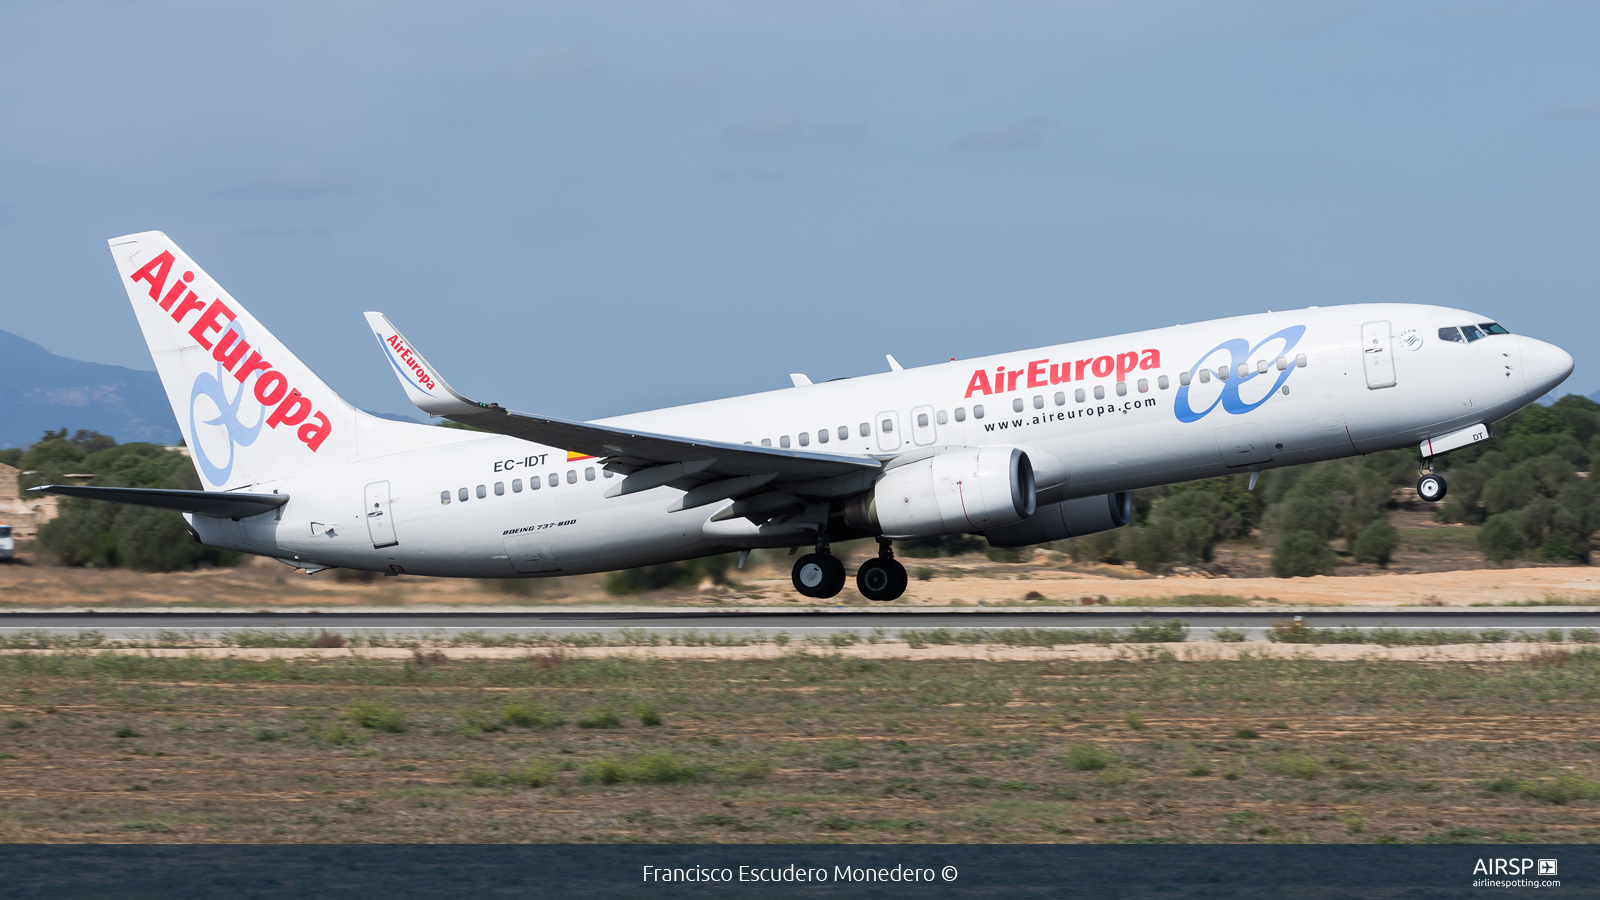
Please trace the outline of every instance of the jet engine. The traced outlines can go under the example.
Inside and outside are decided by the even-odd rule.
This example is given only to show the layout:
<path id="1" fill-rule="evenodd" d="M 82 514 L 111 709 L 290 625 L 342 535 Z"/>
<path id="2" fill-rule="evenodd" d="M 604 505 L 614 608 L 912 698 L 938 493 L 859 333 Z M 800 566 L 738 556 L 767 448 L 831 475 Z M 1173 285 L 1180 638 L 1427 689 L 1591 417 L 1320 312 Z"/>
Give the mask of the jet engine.
<path id="1" fill-rule="evenodd" d="M 879 532 L 890 538 L 913 538 L 955 533 L 979 532 L 1023 521 L 1036 510 L 1034 470 L 1026 452 L 1013 446 L 988 446 L 953 450 L 888 470 L 868 492 L 853 497 L 846 506 L 845 519 L 851 526 Z"/>
<path id="2" fill-rule="evenodd" d="M 1039 507 L 1033 515 L 1022 521 L 986 530 L 984 534 L 992 545 L 998 547 L 1018 547 L 1092 534 L 1125 526 L 1132 518 L 1132 492 L 1118 492 L 1056 502 Z"/>

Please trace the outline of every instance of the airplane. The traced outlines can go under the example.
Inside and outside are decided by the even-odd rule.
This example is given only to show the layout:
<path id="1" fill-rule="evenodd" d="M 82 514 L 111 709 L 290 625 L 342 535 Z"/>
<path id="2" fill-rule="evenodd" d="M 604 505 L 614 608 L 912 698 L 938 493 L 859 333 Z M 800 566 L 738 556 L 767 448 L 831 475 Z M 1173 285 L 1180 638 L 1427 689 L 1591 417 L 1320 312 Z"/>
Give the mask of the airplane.
<path id="1" fill-rule="evenodd" d="M 205 545 L 270 556 L 310 574 L 331 567 L 432 576 L 514 578 L 596 573 L 738 551 L 741 568 L 752 549 L 790 547 L 794 589 L 813 600 L 836 596 L 849 577 L 830 544 L 875 538 L 880 552 L 860 565 L 854 580 L 861 595 L 877 602 L 897 599 L 908 583 L 892 542 L 959 533 L 983 535 L 994 547 L 1028 546 L 1118 528 L 1131 521 L 1133 490 L 1248 471 L 1252 490 L 1263 470 L 1416 445 L 1426 462 L 1416 487 L 1422 500 L 1439 501 L 1448 489 L 1432 458 L 1492 438 L 1491 424 L 1542 397 L 1573 372 L 1573 357 L 1552 344 L 1510 332 L 1484 315 L 1436 305 L 1369 303 L 1244 315 L 906 369 L 889 357 L 890 372 L 816 383 L 797 373 L 788 388 L 586 422 L 514 411 L 462 395 L 380 312 L 365 315 L 383 358 L 417 409 L 479 431 L 379 419 L 348 404 L 163 233 L 147 232 L 110 239 L 110 250 L 205 490 L 193 491 L 50 485 L 35 490 L 181 511 L 195 539 Z"/>

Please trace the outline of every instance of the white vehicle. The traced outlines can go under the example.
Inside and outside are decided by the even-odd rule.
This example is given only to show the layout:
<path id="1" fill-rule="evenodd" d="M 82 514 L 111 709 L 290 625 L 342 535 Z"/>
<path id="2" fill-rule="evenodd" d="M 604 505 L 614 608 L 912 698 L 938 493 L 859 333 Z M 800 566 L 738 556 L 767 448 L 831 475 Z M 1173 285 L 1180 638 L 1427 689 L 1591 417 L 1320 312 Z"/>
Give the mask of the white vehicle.
<path id="1" fill-rule="evenodd" d="M 9 561 L 14 556 L 15 544 L 11 525 L 0 525 L 0 560 Z"/>
<path id="2" fill-rule="evenodd" d="M 164 234 L 149 232 L 112 239 L 110 248 L 206 492 L 53 486 L 36 489 L 181 510 L 206 545 L 268 555 L 310 572 L 335 566 L 395 573 L 499 578 L 600 572 L 754 548 L 811 548 L 794 563 L 793 584 L 805 597 L 831 598 L 847 580 L 829 542 L 874 537 L 882 553 L 860 566 L 856 586 L 871 600 L 893 600 L 906 589 L 905 569 L 892 557 L 891 540 L 959 533 L 981 534 L 997 546 L 1018 546 L 1089 534 L 1126 525 L 1135 488 L 1338 458 L 1420 443 L 1425 458 L 1492 437 L 1488 426 L 1549 392 L 1573 371 L 1572 356 L 1549 343 L 1515 335 L 1478 313 L 1421 304 L 1362 304 L 1241 316 L 910 369 L 816 384 L 796 374 L 791 388 L 588 422 L 519 413 L 462 396 L 380 313 L 366 314 L 384 358 L 418 408 L 491 434 L 388 421 L 363 413 L 343 401 Z M 1424 500 L 1440 500 L 1447 486 L 1429 467 L 1417 485 Z"/>

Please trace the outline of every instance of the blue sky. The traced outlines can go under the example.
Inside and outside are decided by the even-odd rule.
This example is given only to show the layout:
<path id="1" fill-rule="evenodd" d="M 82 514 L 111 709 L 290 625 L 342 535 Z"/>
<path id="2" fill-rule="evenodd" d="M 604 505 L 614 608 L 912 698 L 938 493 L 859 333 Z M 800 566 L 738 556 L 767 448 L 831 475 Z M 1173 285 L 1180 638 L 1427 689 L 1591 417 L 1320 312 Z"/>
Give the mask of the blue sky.
<path id="1" fill-rule="evenodd" d="M 587 418 L 784 386 L 794 370 L 818 379 L 883 370 L 884 352 L 912 365 L 1231 314 L 1362 301 L 1434 302 L 1465 307 L 1566 347 L 1579 363 L 1566 389 L 1589 394 L 1600 381 L 1600 52 L 1600 5 L 1520 2 L 1314 3 L 737 3 L 405 4 L 337 1 L 254 4 L 106 2 L 0 4 L 0 265 L 0 326 L 74 358 L 152 368 L 104 245 L 107 237 L 151 228 L 167 232 L 351 402 L 370 409 L 408 410 L 359 314 L 381 309 L 467 394 L 522 409 Z"/>

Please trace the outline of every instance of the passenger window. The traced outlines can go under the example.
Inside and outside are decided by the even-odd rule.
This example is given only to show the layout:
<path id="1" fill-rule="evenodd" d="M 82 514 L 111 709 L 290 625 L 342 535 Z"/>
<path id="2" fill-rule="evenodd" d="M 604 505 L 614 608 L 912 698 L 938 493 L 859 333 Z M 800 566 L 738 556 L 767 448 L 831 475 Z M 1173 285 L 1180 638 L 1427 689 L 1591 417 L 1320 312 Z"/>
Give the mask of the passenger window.
<path id="1" fill-rule="evenodd" d="M 1295 356 L 1295 364 L 1297 368 L 1305 368 L 1307 364 L 1307 358 L 1306 354 L 1302 353 Z"/>
<path id="2" fill-rule="evenodd" d="M 512 491 L 515 493 L 520 493 L 523 489 L 522 479 L 518 478 L 511 482 Z"/>
<path id="3" fill-rule="evenodd" d="M 881 430 L 885 433 L 893 432 L 893 420 L 888 418 L 881 421 Z M 864 429 L 863 436 L 867 436 L 867 433 Z"/>
<path id="4" fill-rule="evenodd" d="M 1116 392 L 1118 396 L 1126 396 L 1127 392 L 1127 383 L 1119 381 L 1115 385 Z"/>
<path id="5" fill-rule="evenodd" d="M 614 473 L 609 470 L 602 470 L 603 477 L 608 479 L 614 477 Z"/>
<path id="6" fill-rule="evenodd" d="M 1181 386 L 1188 386 L 1191 382 L 1191 372 L 1185 371 L 1180 373 L 1179 378 L 1179 382 Z"/>
<path id="7" fill-rule="evenodd" d="M 1075 401 L 1078 403 L 1084 403 L 1086 400 L 1086 394 L 1084 388 L 1078 388 L 1075 392 Z"/>
<path id="8" fill-rule="evenodd" d="M 458 492 L 458 498 L 460 502 L 467 502 L 469 498 L 468 488 L 465 487 L 461 487 Z"/>
<path id="9" fill-rule="evenodd" d="M 1211 370 L 1202 368 L 1198 371 L 1199 378 L 1202 384 L 1209 383 L 1211 380 Z"/>
<path id="10" fill-rule="evenodd" d="M 958 422 L 963 422 L 966 418 L 966 413 L 964 408 L 957 407 L 954 411 L 955 420 Z"/>
<path id="11" fill-rule="evenodd" d="M 1170 382 L 1168 376 L 1163 375 L 1158 377 L 1158 386 L 1160 390 L 1165 390 L 1169 389 Z"/>
<path id="12" fill-rule="evenodd" d="M 539 477 L 535 476 L 529 479 L 528 484 L 530 490 L 539 490 L 541 487 L 541 481 Z"/>
<path id="13" fill-rule="evenodd" d="M 849 436 L 849 431 L 847 426 L 838 426 L 837 431 L 838 438 L 841 440 L 847 440 Z M 865 423 L 863 423 L 864 430 L 866 427 Z"/>
<path id="14" fill-rule="evenodd" d="M 481 484 L 477 486 L 475 491 L 477 498 L 482 499 L 486 498 L 487 494 L 486 484 Z"/>
<path id="15" fill-rule="evenodd" d="M 859 432 L 861 437 L 867 437 L 871 435 L 871 427 L 869 422 L 862 422 L 859 426 Z"/>
<path id="16" fill-rule="evenodd" d="M 450 491 L 446 490 L 441 492 L 441 505 L 448 505 L 451 501 Z"/>
<path id="17" fill-rule="evenodd" d="M 1485 336 L 1475 325 L 1464 325 L 1460 328 L 1466 338 L 1467 342 L 1473 342 Z"/>
<path id="18" fill-rule="evenodd" d="M 1064 392 L 1057 392 L 1054 396 L 1055 405 L 1060 406 L 1064 406 L 1066 403 L 1066 396 Z"/>
<path id="19" fill-rule="evenodd" d="M 1268 361 L 1264 360 L 1258 360 L 1257 365 L 1257 374 L 1263 374 L 1267 373 L 1270 367 Z"/>
<path id="20" fill-rule="evenodd" d="M 982 404 L 975 404 L 973 408 L 973 415 L 975 419 L 982 419 L 984 416 L 984 408 Z"/>
<path id="21" fill-rule="evenodd" d="M 1230 379 L 1230 367 L 1226 366 L 1219 366 L 1217 371 L 1218 377 L 1225 381 Z"/>
<path id="22" fill-rule="evenodd" d="M 798 434 L 798 442 L 801 447 L 809 446 L 810 440 L 810 436 L 808 432 L 803 432 Z"/>
<path id="23" fill-rule="evenodd" d="M 1287 357 L 1278 357 L 1276 361 L 1276 367 L 1279 371 L 1283 371 L 1287 369 Z"/>
<path id="24" fill-rule="evenodd" d="M 779 446 L 786 449 L 790 447 L 791 445 L 789 436 L 784 435 L 779 438 Z"/>
<path id="25" fill-rule="evenodd" d="M 1042 409 L 1044 406 L 1044 397 L 1041 395 L 1036 395 L 1033 399 L 1033 404 L 1035 409 Z"/>
<path id="26" fill-rule="evenodd" d="M 1149 389 L 1149 383 L 1147 379 L 1140 378 L 1137 384 L 1139 392 L 1142 393 L 1148 393 Z"/>
<path id="27" fill-rule="evenodd" d="M 943 425 L 948 423 L 948 417 L 947 412 L 943 410 L 939 410 L 936 414 L 936 420 L 939 425 Z"/>
<path id="28" fill-rule="evenodd" d="M 761 446 L 766 447 L 772 447 L 772 442 L 770 438 L 765 438 L 761 440 Z"/>
<path id="29" fill-rule="evenodd" d="M 1463 342 L 1463 339 L 1458 328 L 1454 326 L 1443 327 L 1438 330 L 1438 335 L 1441 340 L 1451 342 Z"/>
<path id="30" fill-rule="evenodd" d="M 1508 330 L 1496 323 L 1481 323 L 1481 327 L 1484 332 L 1489 335 L 1501 335 L 1510 333 Z"/>
<path id="31" fill-rule="evenodd" d="M 1237 375 L 1242 378 L 1249 374 L 1249 367 L 1248 363 L 1239 363 L 1237 369 Z"/>
<path id="32" fill-rule="evenodd" d="M 1094 388 L 1094 399 L 1101 400 L 1105 398 L 1105 389 L 1103 385 L 1096 385 Z"/>
<path id="33" fill-rule="evenodd" d="M 570 484 L 575 484 L 577 481 L 577 474 L 576 470 L 569 470 L 566 474 L 566 481 Z"/>
<path id="34" fill-rule="evenodd" d="M 826 429 L 822 429 L 818 431 L 817 436 L 818 442 L 822 444 L 828 443 L 830 439 L 829 431 Z"/>
<path id="35" fill-rule="evenodd" d="M 559 477 L 558 473 L 553 472 L 548 475 L 548 486 L 555 487 L 559 485 Z"/>
<path id="36" fill-rule="evenodd" d="M 503 496 L 505 493 L 505 486 L 504 482 L 496 482 L 494 486 L 494 493 L 498 496 Z"/>
<path id="37" fill-rule="evenodd" d="M 917 419 L 917 427 L 922 428 L 929 427 L 930 423 L 929 416 L 925 413 L 919 413 Z"/>
<path id="38" fill-rule="evenodd" d="M 1024 403 L 1023 399 L 1019 397 L 1014 399 L 1012 406 L 1014 412 L 1022 412 L 1024 408 Z"/>
<path id="39" fill-rule="evenodd" d="M 584 474 L 585 481 L 595 481 L 595 469 L 592 467 L 586 467 Z"/>

